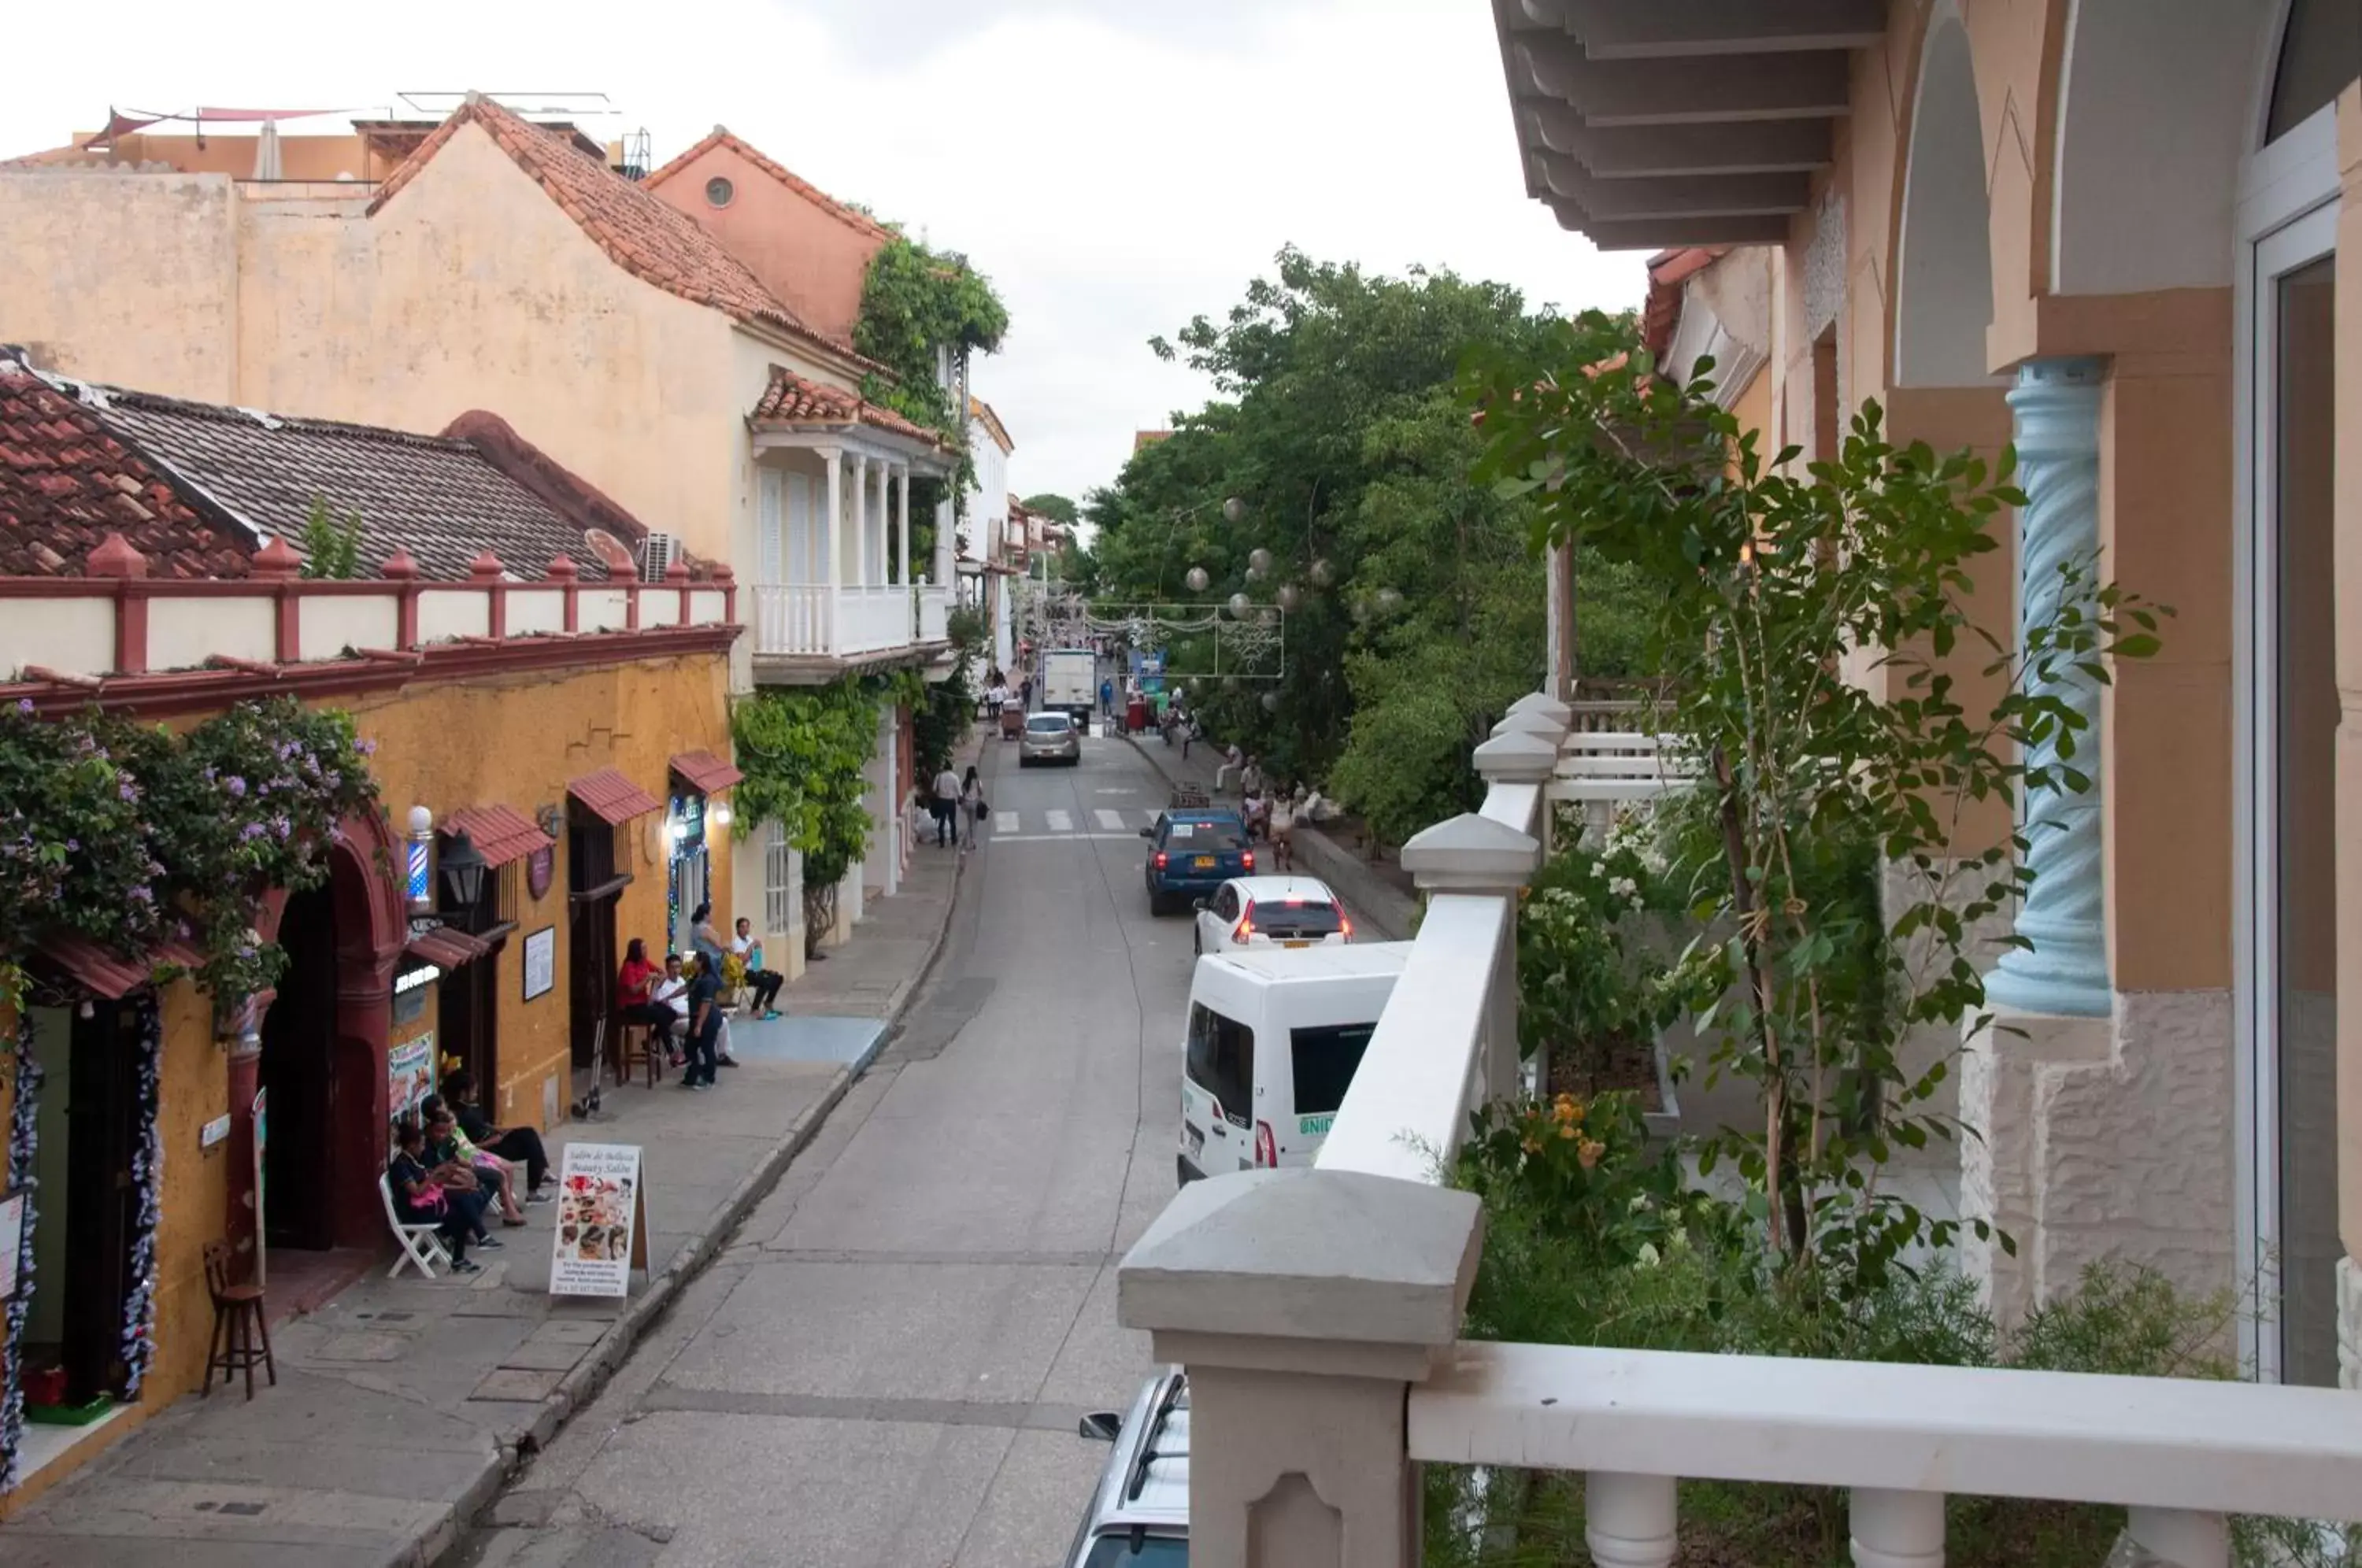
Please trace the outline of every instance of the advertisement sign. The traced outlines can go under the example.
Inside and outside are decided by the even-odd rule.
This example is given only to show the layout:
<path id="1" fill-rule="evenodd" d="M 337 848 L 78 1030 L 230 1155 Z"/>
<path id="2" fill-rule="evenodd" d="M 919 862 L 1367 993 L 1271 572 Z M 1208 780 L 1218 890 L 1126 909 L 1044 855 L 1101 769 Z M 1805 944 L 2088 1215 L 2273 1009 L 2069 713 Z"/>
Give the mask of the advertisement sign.
<path id="1" fill-rule="evenodd" d="M 388 1053 L 390 1094 L 389 1116 L 396 1121 L 414 1110 L 435 1088 L 435 1036 L 431 1032 L 414 1039 L 390 1044 Z"/>
<path id="2" fill-rule="evenodd" d="M 632 1269 L 646 1267 L 646 1234 L 641 1179 L 641 1146 L 573 1143 L 566 1147 L 560 1176 L 549 1289 L 552 1295 L 626 1297 Z"/>
<path id="3" fill-rule="evenodd" d="M 555 982 L 555 924 L 527 934 L 524 942 L 524 999 L 529 1001 L 553 990 Z"/>

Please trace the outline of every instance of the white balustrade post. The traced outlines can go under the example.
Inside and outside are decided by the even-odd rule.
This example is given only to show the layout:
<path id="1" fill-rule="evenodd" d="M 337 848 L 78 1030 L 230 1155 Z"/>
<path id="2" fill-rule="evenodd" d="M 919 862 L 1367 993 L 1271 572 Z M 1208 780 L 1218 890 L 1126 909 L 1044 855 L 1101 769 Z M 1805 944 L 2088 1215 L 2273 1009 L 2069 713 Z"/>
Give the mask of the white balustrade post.
<path id="1" fill-rule="evenodd" d="M 866 453 L 853 453 L 851 536 L 856 551 L 853 575 L 853 587 L 865 589 L 869 582 L 868 518 L 869 503 L 869 459 Z"/>
<path id="2" fill-rule="evenodd" d="M 1851 1490 L 1849 1507 L 1852 1561 L 1856 1568 L 1943 1568 L 1945 1558 L 1945 1496 L 1944 1493 L 1860 1487 Z"/>
<path id="3" fill-rule="evenodd" d="M 1518 891 L 1529 883 L 1542 862 L 1540 840 L 1488 817 L 1470 813 L 1424 830 L 1402 846 L 1400 863 L 1422 894 L 1453 893 L 1502 898 L 1506 904 L 1505 933 L 1489 980 L 1485 1010 L 1485 1087 L 1486 1100 L 1508 1098 L 1518 1093 L 1521 1083 L 1518 1030 L 1519 998 L 1516 930 Z"/>
<path id="4" fill-rule="evenodd" d="M 1593 1471 L 1585 1476 L 1585 1539 L 1595 1562 L 1601 1568 L 1671 1568 L 1677 1546 L 1677 1479 L 1672 1476 Z"/>
<path id="5" fill-rule="evenodd" d="M 1991 1000 L 2035 1013 L 2107 1018 L 2113 1009 L 2105 947 L 2101 768 L 2104 754 L 2099 687 L 2089 676 L 2064 665 L 2033 688 L 2063 700 L 2090 723 L 2075 740 L 2071 766 L 2092 779 L 2085 793 L 2048 790 L 2023 802 L 2026 865 L 2035 876 L 2014 925 L 2032 946 L 2005 952 L 1986 982 Z M 2100 419 L 2105 379 L 2103 362 L 2085 358 L 2029 360 L 2007 397 L 2025 504 L 2019 514 L 2019 646 L 2028 628 L 2049 622 L 2057 613 L 2065 586 L 2060 568 L 2073 563 L 2090 571 L 2099 538 Z M 2056 736 L 2028 750 L 2028 767 L 2057 768 L 2062 762 Z"/>
<path id="6" fill-rule="evenodd" d="M 1483 1216 L 1473 1194 L 1356 1172 L 1291 1168 L 1233 1173 L 1185 1186 L 1119 1267 L 1119 1320 L 1152 1334 L 1154 1359 L 1187 1367 L 1191 1409 L 1189 1489 L 1191 1568 L 1290 1568 L 1308 1563 L 1352 1564 L 1353 1568 L 1417 1568 L 1419 1467 L 1408 1455 L 1405 1395 L 1454 1343 L 1479 1256 Z"/>
<path id="7" fill-rule="evenodd" d="M 897 581 L 905 588 L 911 586 L 911 571 L 910 495 L 910 469 L 906 463 L 896 467 L 898 561 Z"/>
<path id="8" fill-rule="evenodd" d="M 952 587 L 955 580 L 955 524 L 952 501 L 947 496 L 937 504 L 933 544 L 934 579 L 937 587 Z"/>
<path id="9" fill-rule="evenodd" d="M 825 518 L 823 532 L 823 584 L 825 591 L 821 625 L 822 652 L 836 652 L 835 619 L 842 583 L 841 542 L 844 510 L 844 451 L 834 448 L 821 448 L 820 453 L 825 465 L 826 479 Z"/>
<path id="10" fill-rule="evenodd" d="M 2227 1568 L 2232 1560 L 2228 1521 L 2222 1514 L 2177 1509 L 2136 1507 L 2128 1510 L 2126 1533 L 2146 1551 L 2179 1568 Z"/>
<path id="11" fill-rule="evenodd" d="M 890 465 L 881 459 L 875 466 L 877 487 L 877 502 L 872 530 L 875 551 L 874 583 L 881 587 L 888 583 L 890 559 L 888 535 L 890 513 Z"/>

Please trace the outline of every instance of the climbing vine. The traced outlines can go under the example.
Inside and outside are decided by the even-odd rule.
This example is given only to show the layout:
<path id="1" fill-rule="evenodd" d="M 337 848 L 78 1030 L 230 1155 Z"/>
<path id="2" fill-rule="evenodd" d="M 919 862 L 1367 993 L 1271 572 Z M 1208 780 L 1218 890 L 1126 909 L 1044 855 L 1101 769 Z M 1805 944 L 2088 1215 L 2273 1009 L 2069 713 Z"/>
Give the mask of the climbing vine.
<path id="1" fill-rule="evenodd" d="M 960 507 L 974 478 L 964 410 L 955 406 L 955 390 L 938 380 L 938 350 L 948 346 L 956 357 L 997 350 L 1009 325 L 1008 311 L 988 281 L 955 252 L 937 252 L 898 234 L 874 255 L 865 276 L 862 299 L 854 331 L 855 348 L 889 369 L 890 376 L 874 373 L 865 378 L 862 395 L 941 434 L 959 457 L 948 493 Z M 930 519 L 945 493 L 944 480 L 921 479 L 912 485 L 911 516 Z M 914 550 L 933 549 L 933 526 L 922 522 L 914 530 Z"/>
<path id="2" fill-rule="evenodd" d="M 912 670 L 847 679 L 815 689 L 766 690 L 740 701 L 731 712 L 736 761 L 745 777 L 735 790 L 734 834 L 744 838 L 763 822 L 780 822 L 790 846 L 801 856 L 806 952 L 811 955 L 834 922 L 836 887 L 865 854 L 874 822 L 863 804 L 866 766 L 875 756 L 880 714 L 895 702 L 924 701 L 924 679 Z"/>

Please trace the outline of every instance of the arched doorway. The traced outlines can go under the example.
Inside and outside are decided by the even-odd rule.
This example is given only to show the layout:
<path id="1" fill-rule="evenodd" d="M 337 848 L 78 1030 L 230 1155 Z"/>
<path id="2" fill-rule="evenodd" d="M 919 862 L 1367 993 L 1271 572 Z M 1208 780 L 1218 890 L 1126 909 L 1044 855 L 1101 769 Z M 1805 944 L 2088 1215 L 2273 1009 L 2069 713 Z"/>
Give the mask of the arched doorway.
<path id="1" fill-rule="evenodd" d="M 289 896 L 282 909 L 277 938 L 289 961 L 262 1024 L 259 1082 L 269 1105 L 261 1208 L 266 1245 L 319 1252 L 334 1245 L 335 1229 L 330 1186 L 323 1177 L 328 1168 L 337 1055 L 334 1046 L 337 975 L 334 905 L 327 885 Z"/>
<path id="2" fill-rule="evenodd" d="M 1898 388 L 1964 388 L 1998 384 L 1987 369 L 1986 327 L 1992 318 L 1992 275 L 1981 122 L 1968 35 L 1956 0 L 1942 0 L 1928 19 L 1911 118 L 1895 243 L 1897 287 L 1893 330 L 1893 384 Z"/>

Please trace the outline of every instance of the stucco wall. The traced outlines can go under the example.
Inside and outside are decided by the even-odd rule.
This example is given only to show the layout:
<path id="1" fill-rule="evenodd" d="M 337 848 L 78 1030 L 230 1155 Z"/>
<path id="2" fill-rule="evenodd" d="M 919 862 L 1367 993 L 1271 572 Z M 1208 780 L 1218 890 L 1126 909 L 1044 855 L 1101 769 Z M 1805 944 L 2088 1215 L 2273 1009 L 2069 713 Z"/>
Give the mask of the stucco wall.
<path id="1" fill-rule="evenodd" d="M 42 367 L 183 397 L 236 403 L 237 311 L 235 185 L 226 176 L 6 171 L 0 177 L 0 341 L 28 346 Z"/>
<path id="2" fill-rule="evenodd" d="M 885 241 L 873 230 L 859 227 L 782 183 L 734 149 L 717 144 L 653 188 L 655 193 L 705 226 L 813 331 L 849 341 L 857 315 L 868 261 Z M 730 180 L 734 191 L 727 206 L 716 207 L 707 199 L 706 185 L 716 176 Z"/>

